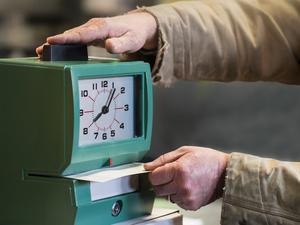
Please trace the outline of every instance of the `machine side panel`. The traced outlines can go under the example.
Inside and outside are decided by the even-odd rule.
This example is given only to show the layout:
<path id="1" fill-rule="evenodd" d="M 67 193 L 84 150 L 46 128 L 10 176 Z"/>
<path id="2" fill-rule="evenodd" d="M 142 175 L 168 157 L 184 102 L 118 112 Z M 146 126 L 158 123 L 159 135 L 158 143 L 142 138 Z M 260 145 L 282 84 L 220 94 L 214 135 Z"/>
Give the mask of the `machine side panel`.
<path id="1" fill-rule="evenodd" d="M 60 173 L 67 164 L 66 153 L 65 131 L 66 127 L 65 122 L 65 82 L 65 78 L 63 69 L 56 68 L 36 67 L 13 64 L 0 63 L 0 93 L 1 99 L 0 122 L 1 147 L 0 150 L 0 176 L 2 180 L 0 187 L 0 225 L 32 225 L 61 224 L 59 223 L 50 223 L 42 222 L 54 215 L 52 222 L 58 221 L 62 215 L 59 213 L 67 213 L 66 218 L 61 220 L 65 222 L 64 225 L 73 224 L 70 220 L 74 220 L 75 207 L 71 206 L 71 200 L 70 191 L 73 183 L 57 183 L 49 181 L 41 181 L 33 179 L 29 180 L 25 177 L 29 175 L 45 174 L 55 175 Z"/>
<path id="2" fill-rule="evenodd" d="M 74 225 L 77 210 L 74 197 L 74 186 L 72 180 L 66 180 L 58 178 L 40 177 L 25 177 L 24 181 L 20 182 L 13 180 L 8 182 L 9 185 L 4 184 L 8 189 L 10 186 L 9 194 L 6 191 L 6 196 L 1 196 L 1 201 L 2 203 L 0 207 L 1 212 L 0 217 L 0 224 L 5 225 Z M 5 191 L 2 187 L 0 191 Z"/>
<path id="3" fill-rule="evenodd" d="M 8 168 L 19 168 L 18 174 L 23 169 L 27 172 L 57 175 L 66 165 L 65 144 L 65 80 L 64 71 L 60 69 L 32 67 L 28 67 L 20 65 L 0 65 L 0 79 L 1 77 L 0 90 L 1 102 L 0 121 L 1 125 L 0 134 L 2 146 L 0 152 L 1 167 Z"/>

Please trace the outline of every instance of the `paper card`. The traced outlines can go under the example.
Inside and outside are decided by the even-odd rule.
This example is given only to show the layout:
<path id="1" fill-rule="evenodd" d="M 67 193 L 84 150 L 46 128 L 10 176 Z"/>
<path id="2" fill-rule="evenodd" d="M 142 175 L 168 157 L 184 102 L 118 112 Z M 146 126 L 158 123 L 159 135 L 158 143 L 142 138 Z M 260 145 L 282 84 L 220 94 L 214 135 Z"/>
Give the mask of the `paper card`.
<path id="1" fill-rule="evenodd" d="M 138 175 L 134 175 L 132 176 L 128 176 L 116 179 L 106 182 L 90 182 L 90 187 L 91 199 L 92 201 L 96 201 L 102 199 L 115 196 L 133 192 L 138 190 L 139 188 L 139 177 Z"/>
<path id="2" fill-rule="evenodd" d="M 144 169 L 144 167 L 143 163 L 130 163 L 132 164 L 127 164 L 120 166 L 108 168 L 98 169 L 100 170 L 95 170 L 83 173 L 66 176 L 65 177 L 74 179 L 79 180 L 81 180 L 93 182 L 106 182 L 123 177 L 138 174 L 146 173 L 150 172 Z"/>

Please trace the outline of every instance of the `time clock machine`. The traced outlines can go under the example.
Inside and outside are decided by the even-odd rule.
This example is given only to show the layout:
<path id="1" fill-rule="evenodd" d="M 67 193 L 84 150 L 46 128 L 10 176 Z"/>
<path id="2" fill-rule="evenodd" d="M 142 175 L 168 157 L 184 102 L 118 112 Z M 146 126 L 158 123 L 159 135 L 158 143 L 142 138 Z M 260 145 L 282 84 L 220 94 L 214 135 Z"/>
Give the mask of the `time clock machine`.
<path id="1" fill-rule="evenodd" d="M 150 148 L 152 125 L 152 84 L 149 64 L 140 61 L 128 62 L 121 62 L 114 60 L 91 59 L 82 61 L 42 61 L 35 58 L 23 58 L 19 59 L 0 59 L 0 93 L 1 99 L 0 122 L 1 126 L 0 173 L 1 180 L 0 191 L 0 224 L 14 225 L 87 225 L 112 224 L 152 213 L 154 193 L 139 180 L 139 187 L 130 192 L 125 192 L 118 195 L 95 199 L 91 197 L 91 182 L 67 178 L 66 176 L 112 166 L 116 166 L 139 161 Z"/>

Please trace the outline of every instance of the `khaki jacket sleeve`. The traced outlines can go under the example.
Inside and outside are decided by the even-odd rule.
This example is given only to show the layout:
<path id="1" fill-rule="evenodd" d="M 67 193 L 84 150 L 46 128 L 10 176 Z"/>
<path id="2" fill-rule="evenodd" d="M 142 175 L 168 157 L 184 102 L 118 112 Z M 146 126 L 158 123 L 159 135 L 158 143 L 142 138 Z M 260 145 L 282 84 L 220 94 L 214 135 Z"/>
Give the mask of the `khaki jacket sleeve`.
<path id="1" fill-rule="evenodd" d="M 178 2 L 171 4 L 159 5 L 142 9 L 154 15 L 158 23 L 160 36 L 159 49 L 153 69 L 154 80 L 167 85 L 178 79 L 190 80 L 239 81 L 274 81 L 292 84 L 300 84 L 300 68 L 299 64 L 300 58 L 300 0 L 201 0 L 197 1 Z"/>
<path id="2" fill-rule="evenodd" d="M 281 224 L 290 225 L 300 224 L 300 163 L 286 162 L 279 161 L 238 153 L 232 153 L 227 170 L 226 183 L 223 199 L 223 206 L 221 220 L 221 225 L 247 225 L 245 224 L 258 225 L 264 224 L 277 225 Z"/>

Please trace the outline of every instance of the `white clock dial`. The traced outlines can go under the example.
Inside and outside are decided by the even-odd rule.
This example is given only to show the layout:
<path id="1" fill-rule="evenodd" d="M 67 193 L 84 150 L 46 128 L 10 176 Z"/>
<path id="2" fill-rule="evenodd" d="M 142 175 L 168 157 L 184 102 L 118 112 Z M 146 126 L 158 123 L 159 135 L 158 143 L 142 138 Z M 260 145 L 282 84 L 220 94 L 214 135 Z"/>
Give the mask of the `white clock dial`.
<path id="1" fill-rule="evenodd" d="M 111 141 L 126 139 L 134 137 L 134 78 L 131 76 L 126 76 L 122 77 L 103 78 L 95 79 L 87 79 L 79 80 L 80 118 L 79 141 L 79 146 L 87 145 Z"/>

